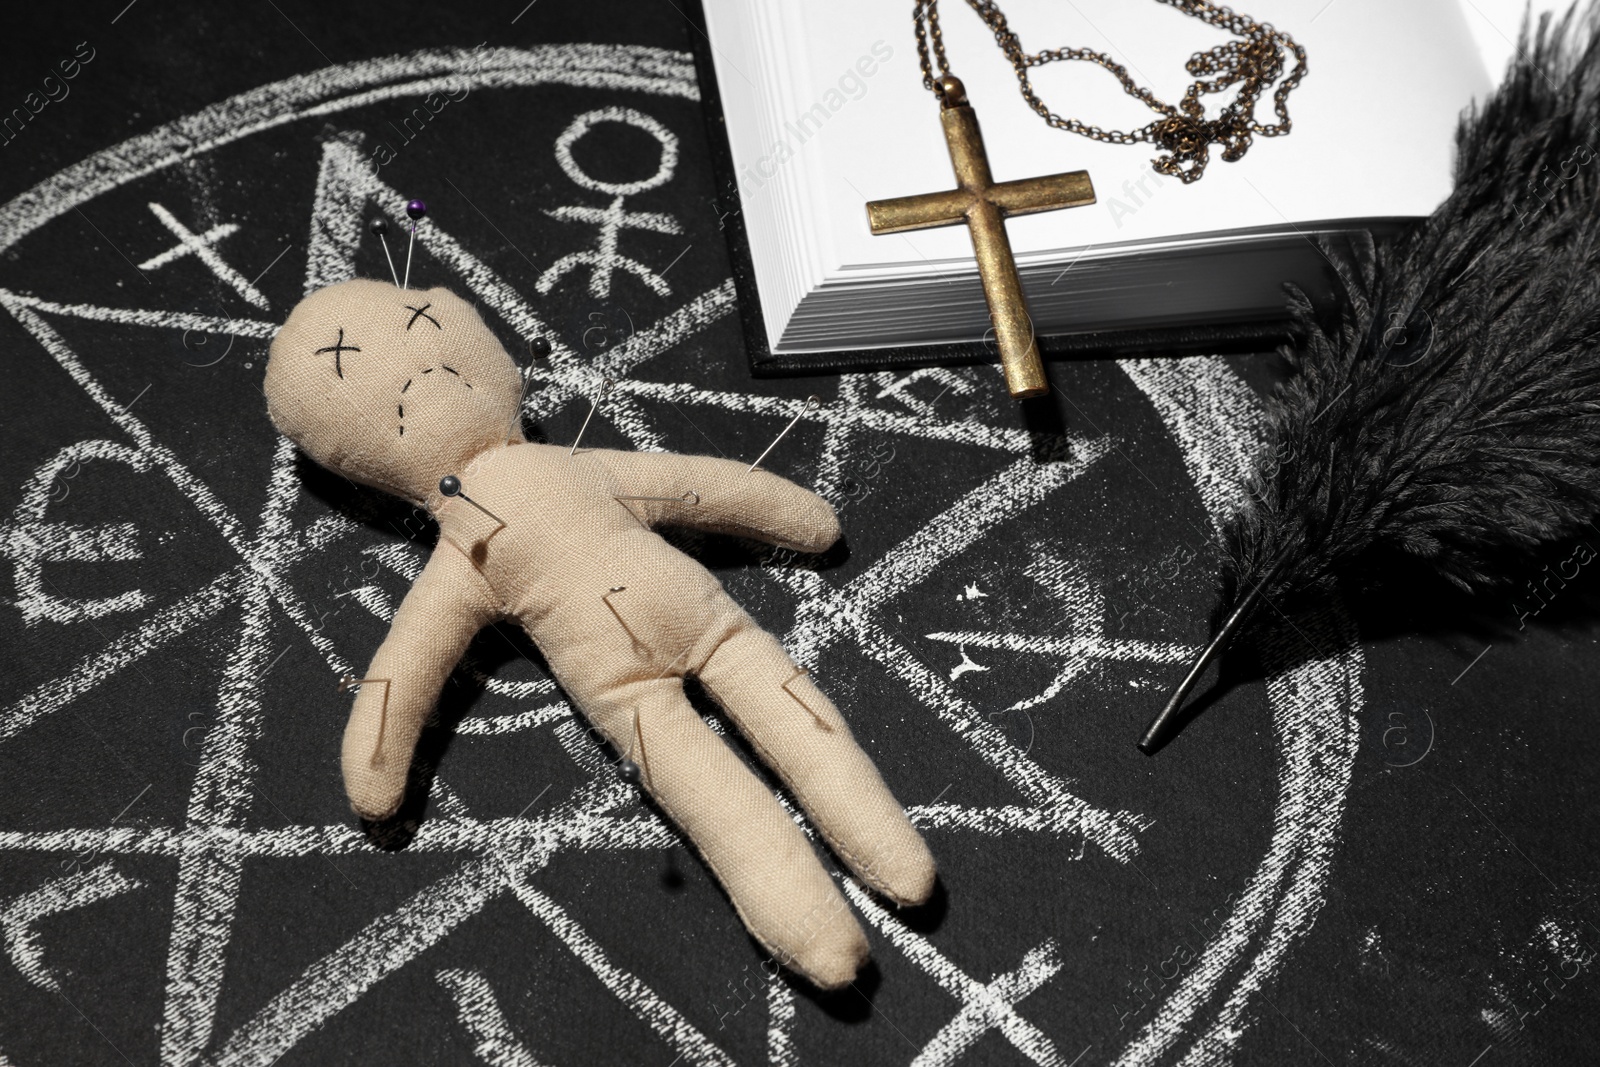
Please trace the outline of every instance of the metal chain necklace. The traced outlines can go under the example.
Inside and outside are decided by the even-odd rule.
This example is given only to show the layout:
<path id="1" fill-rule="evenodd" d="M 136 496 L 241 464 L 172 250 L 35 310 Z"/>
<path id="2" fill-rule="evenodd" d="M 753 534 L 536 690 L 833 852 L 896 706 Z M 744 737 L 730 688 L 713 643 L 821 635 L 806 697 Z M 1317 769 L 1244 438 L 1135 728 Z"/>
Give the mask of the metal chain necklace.
<path id="1" fill-rule="evenodd" d="M 1230 32 L 1240 38 L 1192 55 L 1185 69 L 1196 78 L 1177 105 L 1167 104 L 1133 81 L 1126 68 L 1103 53 L 1084 48 L 1061 48 L 1026 54 L 999 7 L 991 0 L 966 0 L 988 27 L 1016 72 L 1023 98 L 1051 126 L 1103 142 L 1117 144 L 1152 143 L 1167 154 L 1151 161 L 1157 171 L 1191 183 L 1203 176 L 1212 144 L 1222 145 L 1222 159 L 1231 162 L 1242 158 L 1256 135 L 1273 138 L 1291 132 L 1287 98 L 1307 72 L 1306 51 L 1285 32 L 1205 0 L 1160 0 L 1187 15 Z M 1164 116 L 1134 131 L 1107 130 L 1056 114 L 1033 91 L 1028 68 L 1066 60 L 1090 61 L 1117 77 L 1125 92 Z M 913 19 L 924 85 L 946 104 L 944 82 L 950 73 L 935 0 L 915 0 Z M 1206 119 L 1201 95 L 1221 93 L 1237 83 L 1241 88 L 1215 119 Z M 1255 119 L 1255 107 L 1263 91 L 1283 77 L 1272 97 L 1277 124 L 1263 124 Z M 1296 56 L 1295 68 L 1284 78 L 1286 52 Z"/>

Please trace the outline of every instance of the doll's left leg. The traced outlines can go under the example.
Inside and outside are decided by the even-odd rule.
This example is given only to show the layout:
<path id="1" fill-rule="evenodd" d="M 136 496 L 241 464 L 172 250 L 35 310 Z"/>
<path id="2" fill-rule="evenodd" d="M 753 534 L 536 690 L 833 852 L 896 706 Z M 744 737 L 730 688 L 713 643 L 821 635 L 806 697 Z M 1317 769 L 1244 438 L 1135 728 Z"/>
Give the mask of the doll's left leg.
<path id="1" fill-rule="evenodd" d="M 834 852 L 866 883 L 898 904 L 921 904 L 931 894 L 936 872 L 929 850 L 832 703 L 793 662 L 774 637 L 746 618 L 714 651 L 697 676 L 763 758 L 787 784 Z"/>

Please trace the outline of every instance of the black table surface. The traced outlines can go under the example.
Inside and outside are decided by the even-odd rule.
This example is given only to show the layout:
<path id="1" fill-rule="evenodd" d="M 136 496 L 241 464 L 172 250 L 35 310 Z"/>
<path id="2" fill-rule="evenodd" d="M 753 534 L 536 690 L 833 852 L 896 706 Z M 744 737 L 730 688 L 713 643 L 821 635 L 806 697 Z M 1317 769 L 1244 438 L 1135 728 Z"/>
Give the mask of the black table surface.
<path id="1" fill-rule="evenodd" d="M 1053 395 L 1019 408 L 989 366 L 758 381 L 748 373 L 691 59 L 692 25 L 673 0 L 345 6 L 283 0 L 228 6 L 117 0 L 12 13 L 0 45 L 0 362 L 0 1064 L 949 1064 L 1586 1063 L 1600 1035 L 1597 995 L 1594 574 L 1568 551 L 1514 562 L 1542 595 L 1475 602 L 1397 573 L 1372 594 L 1297 614 L 1236 662 L 1200 720 L 1153 760 L 1132 743 L 1209 629 L 1217 525 L 1236 502 L 1278 365 L 1271 355 L 1087 360 L 1052 365 Z M 429 201 L 412 280 L 470 294 L 513 354 L 547 328 L 557 350 L 530 363 L 529 431 L 564 444 L 575 437 L 602 374 L 618 379 L 584 442 L 754 458 L 797 412 L 804 416 L 766 463 L 841 505 L 846 543 L 820 559 L 790 559 L 745 542 L 674 533 L 817 676 L 928 836 L 942 872 L 933 904 L 897 914 L 840 877 L 873 945 L 873 963 L 852 988 L 825 997 L 772 969 L 693 850 L 616 776 L 523 636 L 503 626 L 482 633 L 423 740 L 406 820 L 369 831 L 350 816 L 337 767 L 347 676 L 363 669 L 436 534 L 402 506 L 315 469 L 275 435 L 259 390 L 270 331 L 307 289 L 353 273 L 388 276 L 364 221 L 414 195 Z M 599 226 L 568 210 L 612 207 L 610 187 L 639 182 L 613 259 L 565 260 L 598 247 Z"/>

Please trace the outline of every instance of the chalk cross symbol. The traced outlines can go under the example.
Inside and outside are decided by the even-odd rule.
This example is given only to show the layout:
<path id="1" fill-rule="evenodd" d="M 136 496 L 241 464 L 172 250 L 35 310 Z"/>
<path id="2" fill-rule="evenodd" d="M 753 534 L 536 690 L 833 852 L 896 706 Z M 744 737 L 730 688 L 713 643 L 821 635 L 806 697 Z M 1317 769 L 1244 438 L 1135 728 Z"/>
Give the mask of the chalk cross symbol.
<path id="1" fill-rule="evenodd" d="M 1083 170 L 999 183 L 993 182 L 978 123 L 958 78 L 945 76 L 940 117 L 957 182 L 956 189 L 869 202 L 867 208 L 871 233 L 878 235 L 967 223 L 1008 389 L 1013 397 L 1024 398 L 1047 393 L 1048 385 L 1004 222 L 1005 217 L 1094 204 L 1095 196 L 1089 174 Z"/>
<path id="2" fill-rule="evenodd" d="M 990 1031 L 995 1031 L 1026 1058 L 1042 1067 L 1061 1067 L 1066 1063 L 1049 1037 L 1017 1010 L 1018 1003 L 1051 981 L 1063 966 L 1059 944 L 1051 937 L 1027 952 L 1018 966 L 986 983 L 972 977 L 925 938 L 888 912 L 853 880 L 846 879 L 841 886 L 866 919 L 960 1005 L 958 1011 L 928 1042 L 912 1062 L 929 1065 L 946 1065 L 956 1062 Z"/>
<path id="3" fill-rule="evenodd" d="M 936 1054 L 927 1058 L 952 1061 L 976 1044 L 989 1030 L 996 1030 L 1035 1063 L 1061 1062 L 1047 1037 L 1016 1013 L 1020 1001 L 1047 983 L 1062 967 L 1059 949 L 1053 938 L 1027 952 L 1018 967 L 984 984 L 952 968 L 946 976 L 947 989 L 961 1004 L 957 1014 L 938 1031 L 925 1048 L 924 1055 L 931 1051 Z"/>
<path id="4" fill-rule="evenodd" d="M 223 260 L 214 246 L 224 238 L 238 231 L 239 227 L 236 223 L 219 224 L 200 234 L 194 233 L 160 203 L 150 202 L 147 206 L 162 224 L 179 239 L 179 244 L 139 264 L 139 270 L 155 269 L 192 254 L 198 258 L 223 281 L 232 287 L 247 301 L 264 309 L 269 307 L 269 301 L 253 284 Z"/>

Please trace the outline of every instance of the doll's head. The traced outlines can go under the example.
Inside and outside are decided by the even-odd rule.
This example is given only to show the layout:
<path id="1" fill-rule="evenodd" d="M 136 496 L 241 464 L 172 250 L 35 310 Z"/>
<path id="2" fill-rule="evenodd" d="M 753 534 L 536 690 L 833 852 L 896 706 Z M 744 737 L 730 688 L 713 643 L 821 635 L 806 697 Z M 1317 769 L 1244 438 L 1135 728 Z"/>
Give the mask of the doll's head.
<path id="1" fill-rule="evenodd" d="M 458 474 L 470 459 L 489 447 L 520 439 L 521 378 L 513 362 L 472 306 L 446 289 L 406 290 L 375 280 L 353 278 L 307 295 L 294 309 L 272 343 L 264 383 L 271 421 L 316 461 L 348 478 L 415 500 L 425 500 L 445 474 Z"/>

